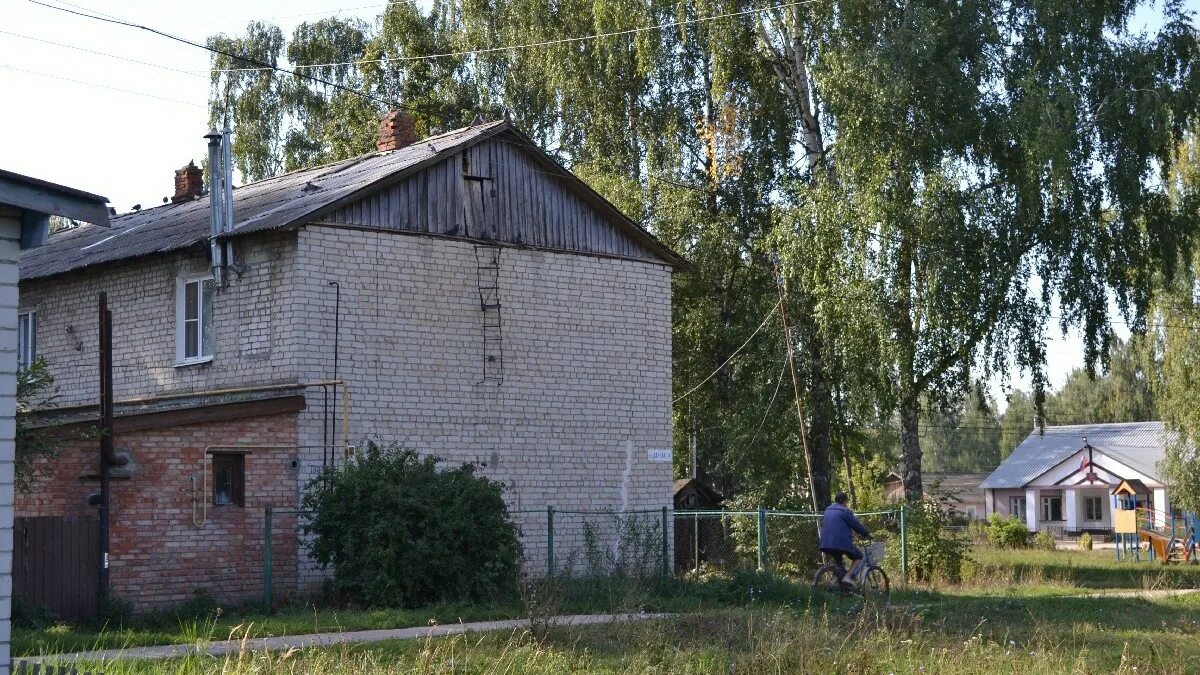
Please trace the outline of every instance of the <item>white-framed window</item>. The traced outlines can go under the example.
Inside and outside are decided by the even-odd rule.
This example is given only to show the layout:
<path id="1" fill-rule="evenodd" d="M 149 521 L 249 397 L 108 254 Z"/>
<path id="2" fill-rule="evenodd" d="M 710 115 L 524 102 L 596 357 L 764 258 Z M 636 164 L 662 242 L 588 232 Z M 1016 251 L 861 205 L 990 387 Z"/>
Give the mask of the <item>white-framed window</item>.
<path id="1" fill-rule="evenodd" d="M 1085 504 L 1085 520 L 1090 521 L 1099 521 L 1103 520 L 1103 502 L 1102 497 L 1096 496 L 1089 496 L 1084 498 Z"/>
<path id="2" fill-rule="evenodd" d="M 973 520 L 977 519 L 977 510 L 975 506 L 967 506 L 965 508 L 966 516 Z"/>
<path id="3" fill-rule="evenodd" d="M 1009 514 L 1023 521 L 1026 519 L 1026 498 L 1022 496 L 1018 497 L 1010 497 L 1010 505 Z"/>
<path id="4" fill-rule="evenodd" d="M 176 302 L 177 334 L 176 339 L 176 362 L 181 365 L 211 361 L 213 354 L 212 302 L 214 290 L 214 283 L 211 275 L 177 279 Z"/>
<path id="5" fill-rule="evenodd" d="M 18 356 L 18 369 L 27 368 L 36 358 L 36 311 L 25 311 L 18 314 L 17 348 Z"/>
<path id="6" fill-rule="evenodd" d="M 1045 496 L 1041 498 L 1041 520 L 1048 522 L 1058 522 L 1063 520 L 1062 511 L 1062 498 L 1053 496 Z"/>

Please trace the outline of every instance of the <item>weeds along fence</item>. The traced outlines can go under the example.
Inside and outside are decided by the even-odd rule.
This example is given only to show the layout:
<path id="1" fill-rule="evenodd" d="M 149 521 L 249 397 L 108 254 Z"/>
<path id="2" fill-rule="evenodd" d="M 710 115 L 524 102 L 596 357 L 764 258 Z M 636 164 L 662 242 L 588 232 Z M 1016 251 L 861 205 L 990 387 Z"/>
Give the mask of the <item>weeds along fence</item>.
<path id="1" fill-rule="evenodd" d="M 542 509 L 515 510 L 510 513 L 524 547 L 524 567 L 527 574 L 559 578 L 618 577 L 665 577 L 762 570 L 797 576 L 809 575 L 822 563 L 819 541 L 822 513 L 761 510 L 753 511 L 652 509 L 648 510 L 567 510 L 548 506 Z M 295 590 L 298 558 L 304 540 L 299 530 L 309 512 L 269 507 L 265 509 L 263 540 L 263 608 L 269 613 L 275 593 Z M 873 535 L 888 542 L 889 558 L 906 581 L 908 544 L 904 507 L 899 509 L 856 514 Z M 275 581 L 281 577 L 290 580 L 281 586 Z"/>
<path id="2" fill-rule="evenodd" d="M 674 527 L 674 570 L 677 575 L 702 574 L 709 572 L 733 572 L 743 569 L 767 570 L 792 575 L 804 576 L 812 573 L 823 561 L 819 545 L 822 514 L 809 512 L 775 511 L 760 509 L 756 511 L 675 511 L 673 515 Z M 904 509 L 856 514 L 875 537 L 887 540 L 903 577 L 907 576 L 907 537 Z"/>

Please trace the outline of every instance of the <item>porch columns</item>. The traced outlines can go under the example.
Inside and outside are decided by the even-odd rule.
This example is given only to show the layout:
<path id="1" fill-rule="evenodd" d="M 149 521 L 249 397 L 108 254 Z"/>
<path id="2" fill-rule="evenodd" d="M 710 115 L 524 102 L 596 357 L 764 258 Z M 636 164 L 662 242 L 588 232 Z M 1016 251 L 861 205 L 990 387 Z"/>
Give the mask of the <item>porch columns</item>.
<path id="1" fill-rule="evenodd" d="M 1037 532 L 1037 514 L 1040 507 L 1038 500 L 1038 490 L 1029 487 L 1025 492 L 1026 512 L 1025 514 L 1027 527 L 1031 532 Z"/>
<path id="2" fill-rule="evenodd" d="M 1078 494 L 1076 489 L 1064 489 L 1063 494 L 1065 517 L 1065 528 L 1067 532 L 1079 532 L 1079 528 L 1078 505 L 1077 500 Z"/>
<path id="3" fill-rule="evenodd" d="M 1168 523 L 1167 519 L 1170 513 L 1170 506 L 1168 502 L 1166 488 L 1157 488 L 1153 490 L 1153 521 L 1156 528 L 1162 528 L 1166 527 Z"/>

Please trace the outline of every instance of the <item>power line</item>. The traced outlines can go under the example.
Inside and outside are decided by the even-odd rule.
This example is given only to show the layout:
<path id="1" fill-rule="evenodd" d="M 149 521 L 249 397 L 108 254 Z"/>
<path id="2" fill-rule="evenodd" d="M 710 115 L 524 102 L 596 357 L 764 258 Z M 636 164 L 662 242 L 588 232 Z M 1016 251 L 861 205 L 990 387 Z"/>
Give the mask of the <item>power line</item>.
<path id="1" fill-rule="evenodd" d="M 210 78 L 201 71 L 190 71 L 139 60 L 59 42 L 31 36 L 0 30 L 0 34 L 2 34 L 37 42 L 96 55 L 140 65 L 183 74 L 207 80 Z"/>
<path id="2" fill-rule="evenodd" d="M 250 70 L 273 71 L 304 79 L 351 94 L 359 96 L 367 100 L 387 106 L 404 109 L 445 120 L 440 115 L 378 97 L 365 92 L 314 76 L 301 73 L 275 65 L 265 63 L 251 57 L 237 55 L 157 29 L 109 15 L 79 11 L 65 7 L 49 4 L 40 0 L 28 0 L 32 3 L 55 10 L 94 20 L 146 31 L 181 43 L 195 47 L 239 61 L 256 64 L 257 68 Z"/>
<path id="3" fill-rule="evenodd" d="M 779 307 L 777 303 L 750 336 L 720 365 L 698 384 L 683 394 L 673 400 L 672 404 L 676 403 L 692 394 L 710 380 L 730 363 L 734 357 L 744 349 L 770 320 L 778 309 Z"/>
<path id="4" fill-rule="evenodd" d="M 612 37 L 617 37 L 690 25 L 730 18 L 756 14 L 763 12 L 805 5 L 815 4 L 816 0 L 797 0 L 792 2 L 682 20 L 670 21 L 654 25 L 608 32 L 554 39 L 513 45 L 422 55 L 391 57 L 332 63 L 296 65 L 295 68 L 315 68 L 339 66 L 353 66 L 366 64 L 428 60 L 514 51 L 588 41 Z M 246 68 L 244 69 L 214 69 L 214 72 L 230 72 L 244 70 L 258 70 L 262 68 Z"/>
<path id="5" fill-rule="evenodd" d="M 164 97 L 139 91 L 113 87 L 101 84 L 25 69 L 9 65 L 0 64 L 0 68 L 11 70 L 32 75 L 54 79 L 92 87 L 151 98 L 174 103 L 202 108 L 207 110 L 207 106 L 172 98 Z"/>

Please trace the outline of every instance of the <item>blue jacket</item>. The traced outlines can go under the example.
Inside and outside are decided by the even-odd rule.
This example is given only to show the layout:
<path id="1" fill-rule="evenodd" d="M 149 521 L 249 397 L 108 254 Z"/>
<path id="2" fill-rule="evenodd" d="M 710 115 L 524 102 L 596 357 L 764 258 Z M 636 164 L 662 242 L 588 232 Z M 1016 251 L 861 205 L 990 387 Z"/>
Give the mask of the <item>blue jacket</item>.
<path id="1" fill-rule="evenodd" d="M 858 519 L 850 509 L 843 505 L 835 502 L 825 509 L 821 530 L 820 543 L 820 549 L 832 549 L 846 551 L 853 551 L 857 550 L 854 544 L 852 532 L 856 532 L 864 537 L 870 537 L 870 532 Z"/>

